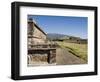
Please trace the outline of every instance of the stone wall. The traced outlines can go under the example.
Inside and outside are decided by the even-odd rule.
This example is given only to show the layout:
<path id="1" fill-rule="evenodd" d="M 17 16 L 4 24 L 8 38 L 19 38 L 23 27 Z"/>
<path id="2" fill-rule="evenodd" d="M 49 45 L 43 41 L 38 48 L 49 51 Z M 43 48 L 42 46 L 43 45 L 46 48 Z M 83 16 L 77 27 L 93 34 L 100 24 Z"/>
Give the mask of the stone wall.
<path id="1" fill-rule="evenodd" d="M 28 65 L 32 65 L 41 64 L 39 65 L 44 64 L 49 64 L 56 63 L 56 51 L 55 47 L 51 45 L 51 42 L 47 40 L 46 35 L 42 29 L 36 24 L 32 21 L 31 21 L 29 22 L 28 23 L 28 58 L 27 56 L 28 61 Z"/>
<path id="2" fill-rule="evenodd" d="M 39 29 L 37 28 L 40 28 L 36 26 L 33 22 L 29 22 L 28 25 L 28 36 L 31 36 L 29 37 L 28 38 L 28 42 L 29 46 L 31 44 L 42 44 L 46 42 L 46 34 L 45 34 Z"/>
<path id="3" fill-rule="evenodd" d="M 35 26 L 34 27 L 34 32 L 33 36 L 38 38 L 39 39 L 46 40 L 46 35 L 42 32 Z"/>
<path id="4" fill-rule="evenodd" d="M 34 50 L 30 51 L 30 54 L 28 56 L 28 65 L 37 65 L 35 64 L 39 65 L 43 64 L 41 65 L 46 64 L 56 64 L 56 49 L 50 49 L 46 50 L 45 51 L 43 50 Z M 33 53 L 35 54 L 32 54 Z"/>

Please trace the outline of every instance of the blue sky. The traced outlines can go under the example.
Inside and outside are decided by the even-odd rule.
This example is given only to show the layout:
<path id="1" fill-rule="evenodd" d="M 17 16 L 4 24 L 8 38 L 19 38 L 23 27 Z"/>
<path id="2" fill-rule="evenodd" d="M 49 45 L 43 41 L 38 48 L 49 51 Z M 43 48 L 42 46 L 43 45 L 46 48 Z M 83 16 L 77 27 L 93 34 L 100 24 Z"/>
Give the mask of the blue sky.
<path id="1" fill-rule="evenodd" d="M 88 18 L 86 17 L 78 17 L 64 16 L 54 16 L 40 15 L 28 15 L 28 18 L 31 18 L 37 22 L 37 23 L 41 28 L 42 30 L 43 28 L 44 32 L 49 33 L 56 33 L 68 35 L 74 36 L 86 39 L 87 37 L 87 33 L 88 35 L 87 31 L 88 27 L 87 28 L 88 24 Z"/>

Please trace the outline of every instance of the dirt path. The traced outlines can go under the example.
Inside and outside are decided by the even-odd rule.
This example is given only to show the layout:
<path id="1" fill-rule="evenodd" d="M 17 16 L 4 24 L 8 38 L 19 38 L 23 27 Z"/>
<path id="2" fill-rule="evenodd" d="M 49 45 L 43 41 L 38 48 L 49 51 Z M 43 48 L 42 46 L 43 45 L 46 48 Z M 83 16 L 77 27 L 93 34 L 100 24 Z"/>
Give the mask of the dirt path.
<path id="1" fill-rule="evenodd" d="M 68 64 L 66 65 L 71 64 L 86 64 L 86 62 L 82 59 L 81 59 L 69 52 L 68 51 L 67 49 L 57 48 L 57 52 L 56 59 L 57 65 L 64 65 Z"/>

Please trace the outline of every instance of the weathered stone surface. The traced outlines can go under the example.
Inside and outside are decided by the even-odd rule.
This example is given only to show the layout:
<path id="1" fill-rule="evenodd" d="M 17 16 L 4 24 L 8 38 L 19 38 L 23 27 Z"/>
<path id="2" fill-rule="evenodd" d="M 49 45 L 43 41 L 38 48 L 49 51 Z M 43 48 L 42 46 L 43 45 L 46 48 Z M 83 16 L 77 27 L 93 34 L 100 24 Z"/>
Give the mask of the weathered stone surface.
<path id="1" fill-rule="evenodd" d="M 56 62 L 56 49 L 54 50 L 51 49 L 50 51 L 50 47 L 51 48 L 55 47 L 55 45 L 51 45 L 51 43 L 49 40 L 48 41 L 46 37 L 47 37 L 45 32 L 35 23 L 31 20 L 32 21 L 28 21 L 28 58 L 27 56 L 28 60 L 28 64 L 42 63 L 45 62 L 51 64 Z M 29 49 L 31 49 L 31 51 L 29 54 Z M 42 49 L 39 51 L 37 50 L 38 49 Z M 36 49 L 36 50 L 35 51 L 32 49 Z M 49 52 L 48 50 L 49 49 Z"/>

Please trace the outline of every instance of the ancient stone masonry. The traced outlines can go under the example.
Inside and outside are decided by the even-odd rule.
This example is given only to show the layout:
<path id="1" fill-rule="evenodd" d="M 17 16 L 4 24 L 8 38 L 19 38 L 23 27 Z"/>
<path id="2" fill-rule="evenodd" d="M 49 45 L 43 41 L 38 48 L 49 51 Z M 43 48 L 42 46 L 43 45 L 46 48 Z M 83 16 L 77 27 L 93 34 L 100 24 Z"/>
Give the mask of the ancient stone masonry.
<path id="1" fill-rule="evenodd" d="M 40 64 L 56 64 L 56 47 L 55 43 L 51 43 L 47 38 L 46 33 L 37 25 L 35 21 L 32 20 L 34 19 L 28 19 L 28 58 L 27 56 L 28 60 L 28 65 L 33 65 L 38 64 L 42 65 Z"/>

